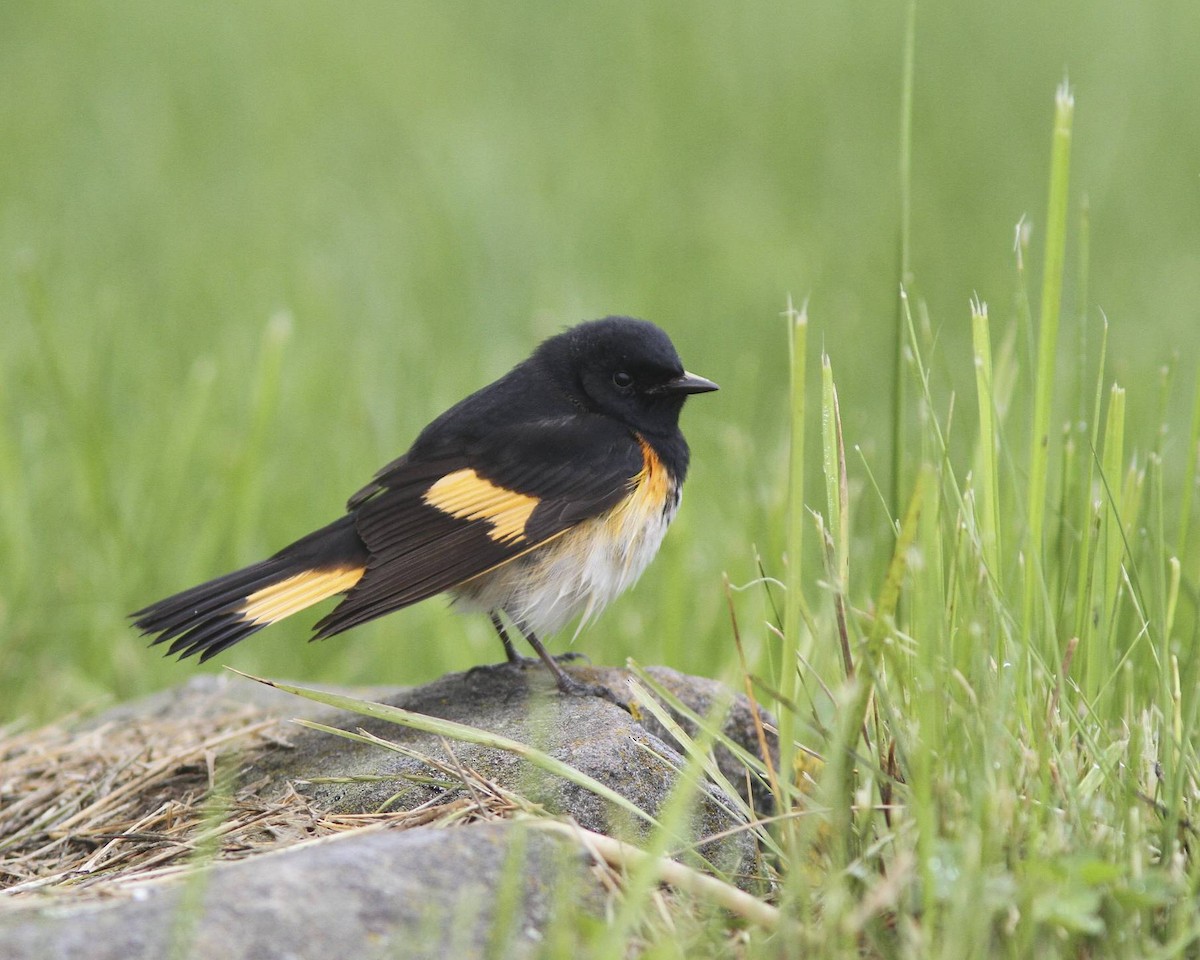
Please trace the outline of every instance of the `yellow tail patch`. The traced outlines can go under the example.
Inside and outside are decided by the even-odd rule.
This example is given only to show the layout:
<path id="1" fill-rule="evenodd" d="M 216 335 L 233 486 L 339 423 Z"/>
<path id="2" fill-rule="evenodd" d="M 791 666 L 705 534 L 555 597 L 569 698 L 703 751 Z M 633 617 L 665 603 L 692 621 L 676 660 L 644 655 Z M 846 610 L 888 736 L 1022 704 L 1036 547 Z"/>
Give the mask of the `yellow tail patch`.
<path id="1" fill-rule="evenodd" d="M 249 595 L 237 611 L 246 620 L 265 625 L 276 622 L 332 596 L 349 591 L 365 574 L 365 567 L 340 566 L 306 571 L 259 590 Z"/>

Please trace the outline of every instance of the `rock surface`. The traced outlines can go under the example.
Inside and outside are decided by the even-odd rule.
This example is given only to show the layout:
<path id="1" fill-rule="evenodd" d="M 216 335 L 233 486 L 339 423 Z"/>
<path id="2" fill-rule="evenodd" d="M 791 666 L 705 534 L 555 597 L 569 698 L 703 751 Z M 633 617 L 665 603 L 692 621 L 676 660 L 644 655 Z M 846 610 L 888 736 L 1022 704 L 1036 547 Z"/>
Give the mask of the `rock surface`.
<path id="1" fill-rule="evenodd" d="M 510 822 L 464 828 L 358 832 L 216 867 L 181 882 L 147 884 L 123 902 L 0 913 L 0 955 L 7 960 L 165 960 L 172 957 L 220 960 L 265 960 L 269 958 L 428 958 L 525 957 L 535 955 L 557 909 L 569 897 L 575 911 L 581 901 L 597 912 L 603 895 L 582 854 L 569 840 L 525 830 Z M 520 888 L 506 892 L 499 912 L 496 891 L 515 875 Z"/>
<path id="2" fill-rule="evenodd" d="M 517 821 L 400 830 L 364 829 L 230 862 L 218 860 L 201 872 L 148 881 L 126 880 L 107 891 L 94 882 L 83 898 L 71 886 L 45 887 L 33 897 L 0 897 L 0 958 L 261 958 L 354 956 L 521 957 L 536 954 L 541 938 L 564 933 L 556 918 L 598 915 L 605 895 L 587 857 L 572 841 L 523 828 Z M 543 772 L 512 753 L 462 742 L 450 743 L 409 728 L 327 708 L 243 678 L 199 677 L 182 687 L 113 709 L 85 725 L 92 735 L 128 725 L 182 720 L 189 730 L 215 725 L 233 707 L 262 717 L 267 734 L 237 761 L 238 794 L 267 802 L 300 793 L 312 810 L 354 815 L 449 804 L 472 791 L 446 772 L 463 771 L 594 830 L 637 842 L 646 824 L 580 786 Z M 664 729 L 645 711 L 630 712 L 602 698 L 559 695 L 543 669 L 501 665 L 448 676 L 420 688 L 356 691 L 357 696 L 466 724 L 535 746 L 610 787 L 653 816 L 661 812 L 684 761 Z M 754 872 L 754 848 L 732 798 L 707 781 L 699 784 L 678 848 L 695 841 L 704 860 L 742 877 Z M 654 679 L 701 716 L 728 693 L 719 683 L 650 667 Z M 749 704 L 738 698 L 725 719 L 725 735 L 754 754 L 760 751 Z M 361 729 L 403 747 L 403 753 L 289 723 L 298 715 L 349 731 Z M 572 666 L 570 671 L 587 683 L 603 683 L 628 702 L 627 670 Z M 717 750 L 719 762 L 732 784 L 743 785 L 746 777 L 730 753 Z"/>
<path id="3" fill-rule="evenodd" d="M 427 685 L 386 696 L 380 701 L 413 712 L 459 722 L 537 747 L 616 791 L 652 816 L 658 816 L 685 761 L 668 739 L 666 731 L 643 710 L 638 721 L 625 709 L 597 697 L 561 696 L 541 669 L 498 666 L 449 675 Z M 447 802 L 467 793 L 462 786 L 443 787 L 429 781 L 431 768 L 419 759 L 307 728 L 288 733 L 291 749 L 265 752 L 246 770 L 243 780 L 268 797 L 295 787 L 318 808 L 344 813 L 415 808 L 424 804 Z M 540 771 L 512 753 L 468 743 L 447 744 L 434 736 L 374 719 L 344 713 L 314 718 L 346 730 L 360 729 L 428 758 L 473 770 L 503 788 L 544 806 L 550 813 L 571 815 L 584 828 L 638 842 L 647 825 L 582 787 Z M 683 844 L 730 831 L 742 822 L 731 799 L 707 781 L 700 784 Z M 651 668 L 650 675 L 702 714 L 721 690 L 720 685 L 662 668 Z M 716 843 L 702 845 L 701 854 L 729 872 L 746 873 L 754 852 L 748 833 L 738 832 Z M 602 683 L 628 701 L 627 672 L 610 668 L 574 667 L 575 674 L 589 683 Z M 725 733 L 752 752 L 757 752 L 748 710 L 732 713 Z M 740 773 L 731 780 L 745 782 Z"/>

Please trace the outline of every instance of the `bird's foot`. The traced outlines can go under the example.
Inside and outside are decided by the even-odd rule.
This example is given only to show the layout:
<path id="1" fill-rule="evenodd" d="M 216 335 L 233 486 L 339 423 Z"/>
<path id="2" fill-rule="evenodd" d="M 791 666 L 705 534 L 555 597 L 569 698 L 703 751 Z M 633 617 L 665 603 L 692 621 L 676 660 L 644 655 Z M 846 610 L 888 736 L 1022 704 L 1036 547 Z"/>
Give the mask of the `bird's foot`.
<path id="1" fill-rule="evenodd" d="M 556 676 L 556 682 L 559 689 L 563 694 L 571 696 L 594 696 L 607 700 L 624 710 L 628 710 L 627 705 L 621 702 L 610 688 L 602 684 L 584 682 L 572 676 L 560 671 Z"/>
<path id="2" fill-rule="evenodd" d="M 523 672 L 527 669 L 548 667 L 558 689 L 561 693 L 571 696 L 596 696 L 607 700 L 624 709 L 628 708 L 620 701 L 610 688 L 602 684 L 585 682 L 563 671 L 559 665 L 591 661 L 584 653 L 569 651 L 549 658 L 550 663 L 544 661 L 539 657 L 527 657 L 518 655 L 497 663 L 477 665 L 468 669 L 465 675 L 467 680 L 485 674 L 500 671 L 518 671 Z"/>
<path id="3" fill-rule="evenodd" d="M 543 662 L 540 657 L 529 657 L 515 654 L 505 660 L 490 664 L 482 664 L 469 668 L 465 675 L 469 677 L 477 673 L 507 669 L 525 670 L 537 666 L 542 666 Z M 585 654 L 575 651 L 569 651 L 551 657 L 556 663 L 569 664 L 581 662 L 590 663 L 590 658 Z"/>

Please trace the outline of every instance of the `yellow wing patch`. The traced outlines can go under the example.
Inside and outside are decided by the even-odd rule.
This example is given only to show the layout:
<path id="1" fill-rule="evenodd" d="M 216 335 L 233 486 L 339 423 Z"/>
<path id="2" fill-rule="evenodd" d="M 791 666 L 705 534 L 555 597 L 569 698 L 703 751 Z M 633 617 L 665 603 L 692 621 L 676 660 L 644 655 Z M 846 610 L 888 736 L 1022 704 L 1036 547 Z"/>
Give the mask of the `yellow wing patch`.
<path id="1" fill-rule="evenodd" d="M 479 476 L 473 469 L 465 468 L 446 475 L 433 484 L 423 496 L 424 501 L 442 512 L 459 519 L 470 520 L 487 520 L 493 528 L 488 532 L 492 540 L 506 544 L 515 544 L 524 539 L 525 525 L 540 501 L 536 498 L 505 489 Z"/>
<path id="2" fill-rule="evenodd" d="M 238 610 L 244 620 L 252 621 L 257 624 L 270 624 L 300 611 L 329 597 L 348 591 L 361 579 L 365 572 L 365 567 L 338 567 L 309 570 L 283 580 L 250 594 Z"/>

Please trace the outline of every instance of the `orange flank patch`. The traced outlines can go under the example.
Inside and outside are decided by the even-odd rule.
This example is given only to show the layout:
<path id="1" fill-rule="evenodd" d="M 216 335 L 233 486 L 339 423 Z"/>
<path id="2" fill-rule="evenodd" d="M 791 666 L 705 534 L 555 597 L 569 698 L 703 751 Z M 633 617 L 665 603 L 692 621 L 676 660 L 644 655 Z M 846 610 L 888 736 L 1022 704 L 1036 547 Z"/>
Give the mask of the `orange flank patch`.
<path id="1" fill-rule="evenodd" d="M 539 499 L 512 491 L 496 485 L 479 476 L 473 469 L 466 468 L 448 474 L 437 481 L 424 494 L 424 501 L 437 509 L 458 519 L 471 520 L 486 520 L 492 525 L 488 535 L 495 541 L 510 544 L 520 542 L 524 537 L 525 526 L 530 516 L 539 503 Z"/>
<path id="2" fill-rule="evenodd" d="M 617 551 L 625 556 L 625 563 L 634 563 L 643 542 L 649 536 L 653 541 L 655 550 L 670 516 L 665 513 L 669 498 L 674 498 L 673 483 L 668 472 L 651 446 L 639 435 L 638 440 L 643 452 L 643 468 L 628 481 L 628 495 L 607 513 L 598 518 L 607 539 L 620 546 Z"/>
<path id="3" fill-rule="evenodd" d="M 638 441 L 642 449 L 644 463 L 642 471 L 632 480 L 639 495 L 645 498 L 653 508 L 662 509 L 671 491 L 672 481 L 665 467 L 649 443 L 638 434 Z"/>
<path id="4" fill-rule="evenodd" d="M 359 581 L 365 572 L 365 567 L 355 566 L 340 566 L 306 571 L 259 590 L 249 595 L 237 612 L 246 620 L 261 624 L 274 623 L 332 596 L 348 591 Z"/>

